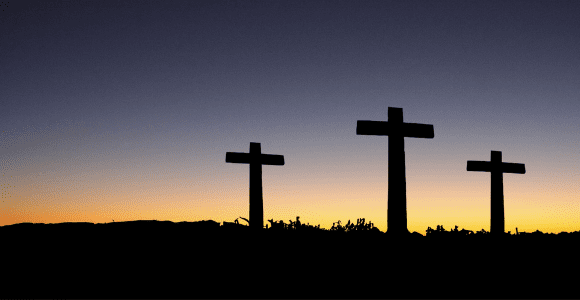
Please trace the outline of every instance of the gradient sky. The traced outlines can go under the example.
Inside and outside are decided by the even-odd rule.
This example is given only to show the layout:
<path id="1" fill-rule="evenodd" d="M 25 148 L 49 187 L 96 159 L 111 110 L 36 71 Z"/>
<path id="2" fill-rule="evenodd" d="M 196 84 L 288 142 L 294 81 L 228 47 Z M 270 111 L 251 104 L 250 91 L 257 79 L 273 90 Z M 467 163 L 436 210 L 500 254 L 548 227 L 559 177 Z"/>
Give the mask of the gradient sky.
<path id="1" fill-rule="evenodd" d="M 504 162 L 525 163 L 526 174 L 504 174 L 505 230 L 556 232 L 580 230 L 580 132 L 580 1 L 65 1 L 34 1 L 20 0 L 0 4 L 0 164 L 2 199 L 0 206 L 0 226 L 17 223 L 106 222 L 151 219 L 178 221 L 214 220 L 220 222 L 248 216 L 249 165 L 225 163 L 225 152 L 248 152 L 250 142 L 260 142 L 263 153 L 284 155 L 285 166 L 263 166 L 264 219 L 295 220 L 330 228 L 333 222 L 364 219 L 387 231 L 388 136 L 356 136 L 356 120 L 387 121 L 388 107 L 403 107 L 404 121 L 434 125 L 435 139 L 405 138 L 408 229 L 424 234 L 428 226 L 477 230 L 490 228 L 490 173 L 466 172 L 466 160 L 490 160 L 491 150 L 502 151 Z"/>

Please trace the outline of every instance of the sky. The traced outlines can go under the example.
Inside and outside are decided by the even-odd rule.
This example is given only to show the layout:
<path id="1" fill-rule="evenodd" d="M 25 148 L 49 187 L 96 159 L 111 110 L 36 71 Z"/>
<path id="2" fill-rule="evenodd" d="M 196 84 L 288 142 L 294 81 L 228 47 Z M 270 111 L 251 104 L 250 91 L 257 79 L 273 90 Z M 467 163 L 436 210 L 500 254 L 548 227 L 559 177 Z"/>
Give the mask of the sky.
<path id="1" fill-rule="evenodd" d="M 285 166 L 262 166 L 264 219 L 290 221 L 299 216 L 301 222 L 329 229 L 337 220 L 355 222 L 359 217 L 372 222 L 382 231 L 387 231 L 388 183 L 388 137 L 356 135 L 357 120 L 388 121 L 388 107 L 403 108 L 404 122 L 434 125 L 434 139 L 405 138 L 408 230 L 425 234 L 426 227 L 490 230 L 490 173 L 466 171 L 467 160 L 490 161 L 491 150 L 502 151 L 503 162 L 525 163 L 526 174 L 504 174 L 505 231 L 570 232 L 580 230 L 580 142 L 580 1 L 257 1 L 146 1 L 36 1 L 20 0 L 0 3 L 0 186 L 2 191 L 0 226 L 24 222 L 43 223 L 80 222 L 102 223 L 137 220 L 197 221 L 201 220 L 230 221 L 249 216 L 249 165 L 225 163 L 225 152 L 249 152 L 250 141 L 261 143 L 262 153 L 284 155 Z"/>

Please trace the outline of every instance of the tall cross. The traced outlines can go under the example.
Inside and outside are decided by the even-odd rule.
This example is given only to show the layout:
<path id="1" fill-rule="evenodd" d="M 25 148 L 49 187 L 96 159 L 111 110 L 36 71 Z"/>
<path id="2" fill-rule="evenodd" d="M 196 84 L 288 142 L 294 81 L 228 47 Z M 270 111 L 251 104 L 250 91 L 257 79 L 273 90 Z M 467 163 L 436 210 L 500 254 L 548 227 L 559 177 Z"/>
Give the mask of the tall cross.
<path id="1" fill-rule="evenodd" d="M 404 147 L 404 137 L 423 138 L 434 138 L 434 130 L 433 125 L 413 123 L 404 123 L 402 108 L 388 107 L 388 122 L 382 121 L 371 121 L 361 120 L 357 121 L 357 127 L 356 131 L 357 135 L 371 135 L 388 136 L 388 192 L 387 229 L 389 233 L 401 234 L 408 234 L 407 223 L 406 200 L 405 156 Z"/>
<path id="2" fill-rule="evenodd" d="M 264 154 L 261 153 L 261 147 L 260 143 L 250 142 L 250 153 L 228 152 L 226 154 L 226 163 L 238 163 L 249 164 L 250 179 L 249 192 L 249 198 L 250 202 L 249 207 L 249 226 L 255 230 L 263 229 L 263 202 L 262 179 L 262 165 L 284 165 L 284 156 L 280 155 Z"/>
<path id="3" fill-rule="evenodd" d="M 503 173 L 508 173 L 525 174 L 525 164 L 515 163 L 510 163 L 502 162 L 502 151 L 491 151 L 491 161 L 467 161 L 467 171 L 474 171 L 491 172 L 491 207 L 490 234 L 499 234 L 505 232 L 504 197 L 503 190 Z"/>

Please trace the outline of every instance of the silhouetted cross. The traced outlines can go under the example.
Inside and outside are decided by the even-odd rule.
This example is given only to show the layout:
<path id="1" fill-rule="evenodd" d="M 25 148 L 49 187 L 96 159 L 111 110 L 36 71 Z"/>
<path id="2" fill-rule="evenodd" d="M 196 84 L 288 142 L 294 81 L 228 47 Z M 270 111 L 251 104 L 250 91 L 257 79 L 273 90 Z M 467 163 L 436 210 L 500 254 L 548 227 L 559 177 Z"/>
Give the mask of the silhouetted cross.
<path id="1" fill-rule="evenodd" d="M 434 130 L 433 125 L 410 123 L 403 123 L 403 113 L 402 108 L 388 107 L 388 122 L 382 121 L 371 121 L 361 120 L 357 121 L 357 127 L 356 131 L 357 135 L 371 135 L 388 136 L 388 198 L 387 221 L 387 231 L 390 233 L 409 233 L 407 226 L 406 199 L 405 161 L 404 144 L 404 137 L 423 138 L 434 138 Z"/>
<path id="2" fill-rule="evenodd" d="M 491 207 L 490 234 L 497 234 L 505 232 L 504 199 L 503 188 L 503 173 L 508 173 L 525 174 L 525 165 L 518 163 L 510 163 L 502 162 L 502 151 L 491 151 L 491 161 L 467 161 L 467 171 L 474 171 L 491 172 Z"/>
<path id="3" fill-rule="evenodd" d="M 249 226 L 253 229 L 258 230 L 263 228 L 263 203 L 262 180 L 262 165 L 284 165 L 284 158 L 282 155 L 262 154 L 260 143 L 250 142 L 250 153 L 228 152 L 227 151 L 225 159 L 227 163 L 238 163 L 249 164 L 250 174 L 250 179 L 249 194 L 250 198 L 249 211 Z"/>

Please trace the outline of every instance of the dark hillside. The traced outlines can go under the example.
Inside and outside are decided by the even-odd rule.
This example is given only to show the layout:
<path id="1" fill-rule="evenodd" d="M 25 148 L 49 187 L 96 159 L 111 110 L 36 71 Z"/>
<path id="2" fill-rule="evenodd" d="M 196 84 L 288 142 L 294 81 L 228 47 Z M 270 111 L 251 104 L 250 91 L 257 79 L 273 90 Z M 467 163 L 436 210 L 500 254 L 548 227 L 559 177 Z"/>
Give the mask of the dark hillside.
<path id="1" fill-rule="evenodd" d="M 132 221 L 102 224 L 82 223 L 41 224 L 26 223 L 0 227 L 0 234 L 5 244 L 4 256 L 17 264 L 5 271 L 12 275 L 8 282 L 18 283 L 23 277 L 35 288 L 25 295 L 51 297 L 110 297 L 261 298 L 265 297 L 284 298 L 430 298 L 479 297 L 488 298 L 507 297 L 542 298 L 545 294 L 553 298 L 566 297 L 572 290 L 565 283 L 574 278 L 569 276 L 578 244 L 578 232 L 556 235 L 537 233 L 494 237 L 488 234 L 461 235 L 451 231 L 441 231 L 424 236 L 415 233 L 403 238 L 395 238 L 376 230 L 335 230 L 271 227 L 256 234 L 247 226 L 231 223 L 222 226 L 214 221 L 187 222 L 153 221 Z M 4 290 L 9 291 L 17 285 L 7 284 Z M 556 284 L 563 288 L 547 288 Z M 527 290 L 520 289 L 527 284 Z"/>

